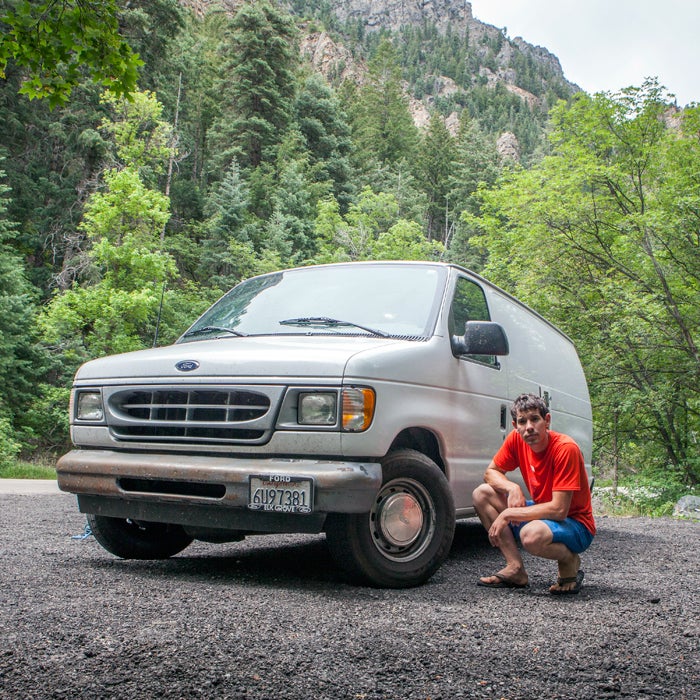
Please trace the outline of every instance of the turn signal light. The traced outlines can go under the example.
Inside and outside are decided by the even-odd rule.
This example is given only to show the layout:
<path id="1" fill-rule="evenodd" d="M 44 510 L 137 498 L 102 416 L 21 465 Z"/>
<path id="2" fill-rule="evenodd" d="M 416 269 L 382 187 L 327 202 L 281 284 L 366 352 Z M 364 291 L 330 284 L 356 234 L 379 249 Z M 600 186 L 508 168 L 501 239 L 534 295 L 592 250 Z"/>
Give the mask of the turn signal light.
<path id="1" fill-rule="evenodd" d="M 342 390 L 342 430 L 349 432 L 361 432 L 369 428 L 372 422 L 375 408 L 375 391 L 369 388 L 347 387 Z"/>

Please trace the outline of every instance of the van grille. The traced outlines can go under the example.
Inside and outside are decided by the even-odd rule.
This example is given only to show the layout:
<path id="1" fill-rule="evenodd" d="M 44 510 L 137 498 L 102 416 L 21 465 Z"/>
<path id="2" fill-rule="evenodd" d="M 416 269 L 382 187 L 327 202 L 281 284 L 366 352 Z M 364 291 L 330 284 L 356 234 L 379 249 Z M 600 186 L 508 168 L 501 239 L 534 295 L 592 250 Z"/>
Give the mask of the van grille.
<path id="1" fill-rule="evenodd" d="M 110 395 L 108 399 L 110 429 L 117 439 L 153 442 L 231 443 L 262 442 L 272 427 L 270 416 L 271 398 L 265 393 L 243 388 L 220 388 L 206 389 L 198 388 L 150 389 L 142 388 L 118 391 Z"/>

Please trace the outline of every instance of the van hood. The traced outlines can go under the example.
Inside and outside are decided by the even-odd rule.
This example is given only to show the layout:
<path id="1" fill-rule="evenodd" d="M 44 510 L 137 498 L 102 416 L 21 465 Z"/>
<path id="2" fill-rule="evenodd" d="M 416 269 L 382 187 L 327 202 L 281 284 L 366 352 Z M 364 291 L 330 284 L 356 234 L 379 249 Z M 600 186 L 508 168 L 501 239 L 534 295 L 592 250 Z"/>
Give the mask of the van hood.
<path id="1" fill-rule="evenodd" d="M 219 381 L 239 377 L 264 377 L 272 379 L 294 377 L 337 378 L 343 376 L 347 364 L 351 358 L 366 351 L 411 342 L 406 340 L 348 336 L 296 336 L 224 337 L 210 340 L 186 343 L 110 356 L 86 362 L 77 372 L 75 380 L 93 382 L 99 380 L 108 383 L 112 380 L 147 381 L 157 379 L 175 379 L 185 382 L 195 382 L 213 378 Z"/>

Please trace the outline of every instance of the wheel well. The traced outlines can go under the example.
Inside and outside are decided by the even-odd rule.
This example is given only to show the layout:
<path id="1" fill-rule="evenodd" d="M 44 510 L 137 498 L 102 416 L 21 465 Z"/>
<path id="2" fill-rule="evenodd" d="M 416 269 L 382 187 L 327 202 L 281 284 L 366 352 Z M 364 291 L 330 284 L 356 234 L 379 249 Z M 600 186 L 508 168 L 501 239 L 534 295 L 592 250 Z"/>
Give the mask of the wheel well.
<path id="1" fill-rule="evenodd" d="M 422 428 L 407 428 L 400 432 L 393 441 L 389 451 L 407 448 L 413 449 L 423 454 L 433 460 L 438 467 L 444 472 L 445 468 L 440 452 L 438 442 L 436 436 L 429 430 Z"/>

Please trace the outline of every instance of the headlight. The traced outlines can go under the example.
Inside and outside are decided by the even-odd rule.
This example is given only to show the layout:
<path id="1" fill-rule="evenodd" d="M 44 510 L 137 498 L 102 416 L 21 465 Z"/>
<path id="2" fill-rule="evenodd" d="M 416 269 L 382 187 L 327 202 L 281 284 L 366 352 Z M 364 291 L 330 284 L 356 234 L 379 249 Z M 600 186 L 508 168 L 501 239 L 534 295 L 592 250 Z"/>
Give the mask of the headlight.
<path id="1" fill-rule="evenodd" d="M 299 395 L 299 423 L 303 425 L 317 425 L 332 426 L 337 423 L 337 393 L 303 393 Z"/>
<path id="2" fill-rule="evenodd" d="M 375 407 L 375 394 L 373 389 L 352 387 L 353 388 L 344 388 L 342 392 L 342 427 L 344 431 L 353 432 L 361 432 L 369 428 L 372 421 Z"/>
<path id="3" fill-rule="evenodd" d="M 80 392 L 77 396 L 77 401 L 76 418 L 80 420 L 91 421 L 99 421 L 103 420 L 104 416 L 101 393 L 99 392 Z"/>

